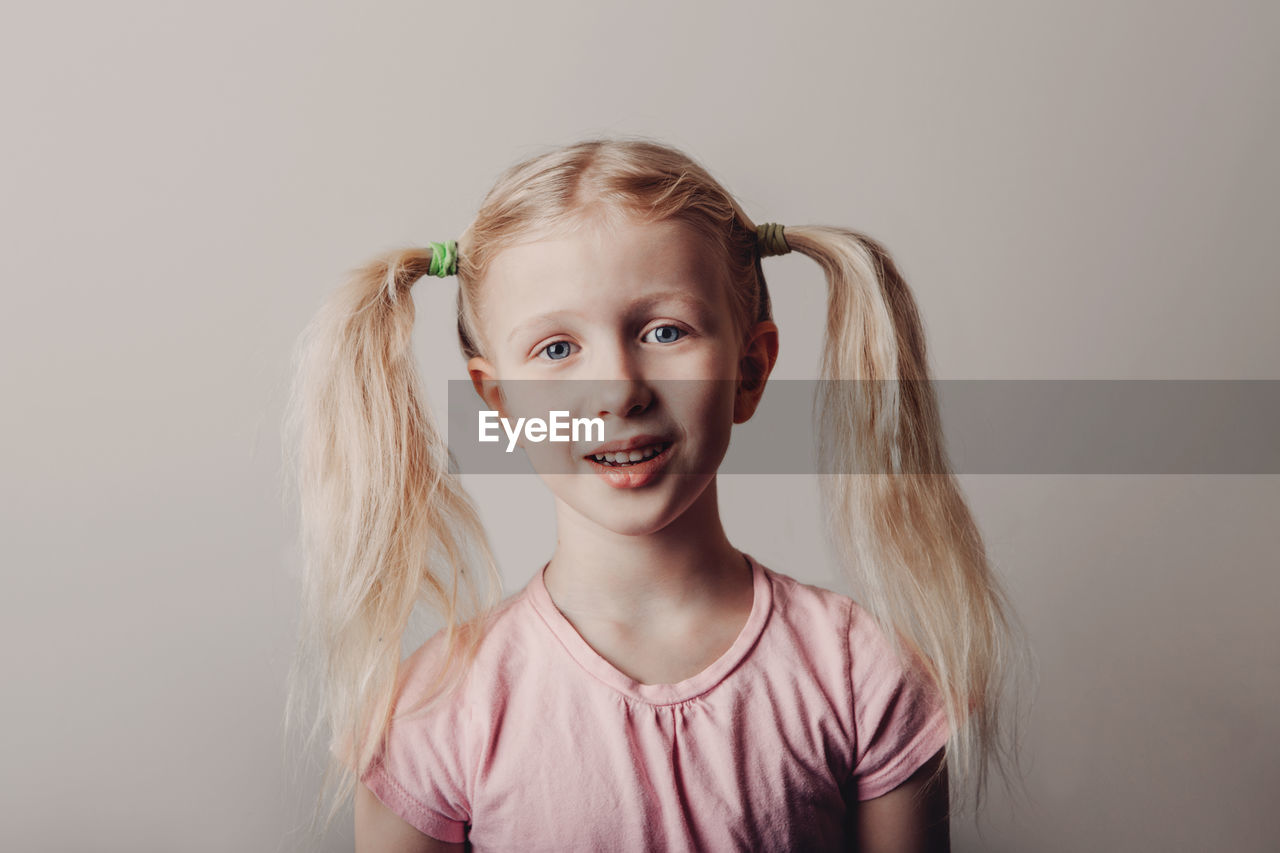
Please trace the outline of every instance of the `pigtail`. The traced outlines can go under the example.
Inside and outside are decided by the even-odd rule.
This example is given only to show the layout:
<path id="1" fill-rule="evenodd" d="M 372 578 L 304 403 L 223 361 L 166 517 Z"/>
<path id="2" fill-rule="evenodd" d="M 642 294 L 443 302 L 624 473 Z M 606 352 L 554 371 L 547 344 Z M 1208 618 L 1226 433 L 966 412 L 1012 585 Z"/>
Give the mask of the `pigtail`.
<path id="1" fill-rule="evenodd" d="M 321 796 L 337 783 L 323 833 L 382 747 L 401 679 L 402 640 L 415 604 L 424 603 L 444 618 L 447 649 L 435 684 L 442 687 L 453 664 L 472 661 L 480 634 L 460 627 L 468 614 L 492 612 L 502 583 L 475 508 L 450 469 L 448 450 L 425 405 L 411 346 L 415 310 L 409 288 L 430 271 L 431 249 L 405 249 L 389 253 L 360 268 L 329 299 L 303 333 L 295 355 L 296 373 L 286 421 L 286 445 L 297 480 L 303 557 L 302 600 L 297 653 L 290 680 L 286 727 L 316 707 L 306 742 L 311 747 L 322 728 L 331 740 Z"/>
<path id="2" fill-rule="evenodd" d="M 818 261 L 828 280 L 828 317 L 818 404 L 820 479 L 831 539 L 865 606 L 885 628 L 897 651 L 929 677 L 946 706 L 953 734 L 947 748 L 947 765 L 958 781 L 958 801 L 972 793 L 979 809 L 990 759 L 1008 780 L 1004 761 L 1018 752 L 1004 744 L 998 707 L 1005 680 L 1026 644 L 1020 641 L 1013 608 L 989 564 L 981 537 L 950 468 L 928 369 L 924 335 L 916 304 L 887 251 L 873 239 L 849 230 L 820 226 L 786 227 L 789 247 Z"/>

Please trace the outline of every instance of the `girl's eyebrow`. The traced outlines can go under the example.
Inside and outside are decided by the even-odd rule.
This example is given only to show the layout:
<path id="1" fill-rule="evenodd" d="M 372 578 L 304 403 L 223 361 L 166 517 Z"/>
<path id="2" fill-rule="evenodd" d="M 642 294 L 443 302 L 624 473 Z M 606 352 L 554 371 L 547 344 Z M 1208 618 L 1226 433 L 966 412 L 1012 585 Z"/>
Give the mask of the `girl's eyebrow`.
<path id="1" fill-rule="evenodd" d="M 688 290 L 667 290 L 644 295 L 632 301 L 628 307 L 628 313 L 649 310 L 664 303 L 677 302 L 696 312 L 700 312 L 705 316 L 712 315 L 712 309 L 708 302 L 700 296 Z M 517 324 L 508 336 L 509 343 L 526 330 L 547 323 L 557 322 L 564 318 L 584 318 L 582 312 L 571 310 L 549 312 L 533 316 Z"/>

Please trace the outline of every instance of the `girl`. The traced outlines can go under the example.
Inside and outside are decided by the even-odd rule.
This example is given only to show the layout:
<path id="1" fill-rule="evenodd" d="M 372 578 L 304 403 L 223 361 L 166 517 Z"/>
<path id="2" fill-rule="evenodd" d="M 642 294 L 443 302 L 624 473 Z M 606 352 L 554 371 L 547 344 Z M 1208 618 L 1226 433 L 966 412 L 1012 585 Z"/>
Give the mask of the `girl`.
<path id="1" fill-rule="evenodd" d="M 307 683 L 322 688 L 311 735 L 328 730 L 332 760 L 324 786 L 340 778 L 325 826 L 354 789 L 357 850 L 947 850 L 951 780 L 979 801 L 990 760 L 1004 769 L 998 694 L 1015 643 L 1012 614 L 945 457 L 916 305 L 885 249 L 861 234 L 836 227 L 756 225 L 705 169 L 672 147 L 634 139 L 586 141 L 529 159 L 504 174 L 458 241 L 395 251 L 368 264 L 334 295 L 304 334 L 289 421 L 297 457 L 305 554 L 302 648 L 292 679 L 289 719 L 295 719 Z M 821 477 L 830 533 L 861 600 L 799 582 L 732 547 L 719 521 L 716 474 L 733 425 L 752 418 L 778 353 L 778 338 L 760 258 L 791 250 L 818 261 L 829 287 L 819 438 L 823 471 L 838 472 Z M 414 283 L 428 274 L 458 276 L 457 330 L 474 387 L 488 408 L 514 420 L 547 402 L 536 389 L 560 388 L 556 407 L 603 421 L 606 438 L 524 446 L 556 500 L 557 547 L 521 592 L 500 600 L 501 580 L 475 510 L 450 467 L 450 455 L 422 401 L 411 352 Z M 443 616 L 445 626 L 402 662 L 401 639 L 419 601 Z"/>

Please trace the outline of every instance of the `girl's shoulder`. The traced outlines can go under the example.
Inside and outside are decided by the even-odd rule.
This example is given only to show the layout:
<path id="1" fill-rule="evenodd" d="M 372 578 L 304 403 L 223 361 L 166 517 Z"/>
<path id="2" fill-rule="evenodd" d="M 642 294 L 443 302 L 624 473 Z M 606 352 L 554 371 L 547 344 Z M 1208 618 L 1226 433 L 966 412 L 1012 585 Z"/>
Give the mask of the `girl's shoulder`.
<path id="1" fill-rule="evenodd" d="M 521 645 L 527 618 L 522 602 L 523 593 L 516 593 L 506 597 L 487 614 L 469 620 L 458 625 L 452 638 L 446 627 L 439 628 L 401 662 L 397 703 L 405 706 L 429 696 L 457 696 L 472 693 L 499 678 L 493 668 L 505 665 L 510 661 L 512 649 Z M 473 659 L 467 660 L 468 643 L 475 644 Z M 455 701 L 441 704 L 450 707 L 465 707 L 465 703 Z"/>
<path id="2" fill-rule="evenodd" d="M 798 637 L 808 642 L 832 641 L 841 643 L 848 651 L 855 667 L 861 664 L 863 670 L 874 669 L 899 670 L 898 656 L 887 634 L 871 611 L 850 595 L 800 580 L 781 571 L 766 567 L 765 571 L 771 582 L 775 611 Z"/>
<path id="3" fill-rule="evenodd" d="M 847 631 L 859 605 L 848 595 L 816 584 L 803 581 L 778 569 L 762 566 L 772 589 L 774 611 L 796 627 L 830 635 L 833 630 L 840 634 Z"/>

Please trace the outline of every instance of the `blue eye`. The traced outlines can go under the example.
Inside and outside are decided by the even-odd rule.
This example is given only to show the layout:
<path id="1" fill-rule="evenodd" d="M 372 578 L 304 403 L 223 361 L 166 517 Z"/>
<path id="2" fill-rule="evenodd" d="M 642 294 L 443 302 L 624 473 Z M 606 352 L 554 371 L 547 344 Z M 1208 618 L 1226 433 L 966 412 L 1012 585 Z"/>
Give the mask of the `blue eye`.
<path id="1" fill-rule="evenodd" d="M 550 360 L 562 360 L 569 355 L 571 346 L 570 342 L 561 340 L 553 342 L 544 347 L 539 354 L 540 358 L 544 356 Z"/>
<path id="2" fill-rule="evenodd" d="M 649 334 L 657 334 L 657 343 L 672 343 L 687 334 L 683 329 L 673 325 L 665 325 L 654 328 L 650 333 L 646 334 L 645 338 L 647 339 Z"/>

